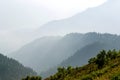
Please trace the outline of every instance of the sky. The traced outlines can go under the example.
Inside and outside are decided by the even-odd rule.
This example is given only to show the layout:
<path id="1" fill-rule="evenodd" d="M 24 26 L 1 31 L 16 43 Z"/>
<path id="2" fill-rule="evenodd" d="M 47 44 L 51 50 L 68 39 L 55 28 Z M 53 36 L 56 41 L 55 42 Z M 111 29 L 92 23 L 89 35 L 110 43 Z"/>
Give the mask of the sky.
<path id="1" fill-rule="evenodd" d="M 59 20 L 68 18 L 73 16 L 78 13 L 82 12 L 88 9 L 89 8 L 95 7 L 100 5 L 107 1 L 105 0 L 0 0 L 0 48 L 0 52 L 7 53 L 8 51 L 11 52 L 15 49 L 21 48 L 19 47 L 22 46 L 31 39 L 32 34 L 29 33 L 31 33 L 37 28 L 46 23 L 53 20 Z"/>
<path id="2" fill-rule="evenodd" d="M 43 24 L 44 24 L 49 21 L 57 19 L 57 20 L 67 18 L 72 16 L 89 8 L 98 6 L 99 5 L 105 2 L 107 0 L 0 0 L 0 18 L 1 16 L 0 23 L 1 30 L 6 29 L 11 29 L 28 28 L 34 28 L 39 27 Z"/>
<path id="3" fill-rule="evenodd" d="M 81 12 L 87 9 L 88 8 L 95 7 L 104 3 L 106 0 L 22 0 L 24 1 L 22 2 L 27 1 L 25 2 L 26 4 L 35 5 L 39 7 L 42 6 L 53 12 L 54 15 L 51 15 L 56 19 L 62 19 L 67 18 L 71 16 L 76 14 L 77 13 Z"/>

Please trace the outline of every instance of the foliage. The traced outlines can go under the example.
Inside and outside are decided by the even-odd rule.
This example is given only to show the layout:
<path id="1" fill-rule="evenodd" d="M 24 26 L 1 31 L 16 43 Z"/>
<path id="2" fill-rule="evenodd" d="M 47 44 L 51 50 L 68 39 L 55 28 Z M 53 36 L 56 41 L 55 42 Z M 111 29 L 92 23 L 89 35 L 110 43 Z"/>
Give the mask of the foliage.
<path id="1" fill-rule="evenodd" d="M 97 56 L 90 59 L 89 58 L 88 64 L 82 67 L 78 67 L 74 68 L 70 66 L 71 67 L 65 68 L 66 67 L 58 68 L 58 72 L 54 75 L 47 78 L 44 80 L 120 80 L 120 74 L 119 76 L 120 68 L 120 51 L 116 51 L 115 49 L 113 50 L 106 51 L 104 50 L 100 51 L 98 55 Z M 114 75 L 115 74 L 117 75 Z"/>
<path id="2" fill-rule="evenodd" d="M 28 76 L 27 77 L 22 79 L 23 80 L 41 80 L 43 79 L 39 76 L 40 77 L 36 76 L 31 76 L 33 77 Z"/>
<path id="3" fill-rule="evenodd" d="M 90 63 L 88 64 L 94 63 L 98 65 L 98 68 L 102 68 L 104 65 L 108 63 L 108 61 L 114 59 L 119 56 L 118 54 L 120 53 L 118 52 L 114 49 L 113 51 L 109 50 L 107 53 L 105 50 L 100 51 L 100 52 L 96 57 L 89 59 L 88 63 Z"/>
<path id="4" fill-rule="evenodd" d="M 81 67 L 75 67 L 75 68 L 70 66 L 68 67 L 60 67 L 58 68 L 58 72 L 55 74 L 43 80 L 120 80 L 120 51 L 116 51 L 115 49 L 113 50 L 106 51 L 104 50 L 100 51 L 98 55 L 97 56 L 90 59 L 89 58 L 88 64 Z M 21 80 L 41 80 L 41 76 L 40 78 L 36 77 L 28 77 L 30 76 L 27 77 L 24 79 Z"/>

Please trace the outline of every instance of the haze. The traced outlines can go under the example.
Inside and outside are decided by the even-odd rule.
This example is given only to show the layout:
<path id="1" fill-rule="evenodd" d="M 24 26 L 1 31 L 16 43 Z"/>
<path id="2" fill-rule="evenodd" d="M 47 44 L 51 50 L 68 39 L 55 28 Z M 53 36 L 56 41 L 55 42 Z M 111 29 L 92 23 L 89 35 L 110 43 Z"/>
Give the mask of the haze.
<path id="1" fill-rule="evenodd" d="M 63 19 L 68 18 L 75 15 L 76 14 L 85 11 L 86 9 L 98 6 L 107 1 L 105 0 L 69 0 L 0 0 L 0 40 L 1 38 L 0 43 L 1 44 L 0 47 L 1 47 L 0 52 L 4 53 L 8 53 L 13 51 L 19 48 L 25 44 L 28 43 L 36 38 L 36 37 L 33 33 L 37 28 L 50 21 Z"/>

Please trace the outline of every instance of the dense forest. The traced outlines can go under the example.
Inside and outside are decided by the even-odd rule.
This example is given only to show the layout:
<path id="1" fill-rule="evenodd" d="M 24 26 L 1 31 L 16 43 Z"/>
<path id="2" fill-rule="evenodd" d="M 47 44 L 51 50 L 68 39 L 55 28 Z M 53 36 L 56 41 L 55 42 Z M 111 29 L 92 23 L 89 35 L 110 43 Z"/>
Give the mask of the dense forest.
<path id="1" fill-rule="evenodd" d="M 35 73 L 32 69 L 25 67 L 21 64 L 15 60 L 7 57 L 1 54 L 0 55 L 0 80 L 19 80 L 24 77 L 28 75 L 37 75 L 36 72 Z"/>
<path id="2" fill-rule="evenodd" d="M 45 79 L 46 80 L 120 80 L 120 51 L 116 51 L 115 49 L 113 50 L 107 50 L 109 51 L 104 50 L 100 51 L 97 55 L 97 56 L 94 57 L 89 59 L 88 64 L 85 65 L 81 67 L 70 67 L 72 66 L 66 67 L 60 67 L 58 68 L 58 72 L 55 74 Z M 39 79 L 29 79 L 25 78 L 27 79 L 22 79 L 25 80 L 41 80 Z"/>

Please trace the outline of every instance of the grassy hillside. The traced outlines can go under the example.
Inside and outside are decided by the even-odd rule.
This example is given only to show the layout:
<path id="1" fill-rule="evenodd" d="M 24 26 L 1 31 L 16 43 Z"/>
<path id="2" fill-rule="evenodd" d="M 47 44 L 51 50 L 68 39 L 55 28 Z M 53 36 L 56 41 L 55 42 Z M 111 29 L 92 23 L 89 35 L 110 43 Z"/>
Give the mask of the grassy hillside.
<path id="1" fill-rule="evenodd" d="M 84 67 L 78 67 L 72 68 L 74 67 L 70 67 L 64 68 L 66 67 L 58 68 L 58 72 L 55 75 L 51 76 L 50 77 L 45 79 L 46 80 L 120 80 L 120 51 L 113 50 L 111 51 L 112 50 L 107 51 L 103 50 L 104 51 L 100 51 L 100 52 L 97 56 L 90 59 L 89 58 L 88 64 L 83 66 Z"/>

